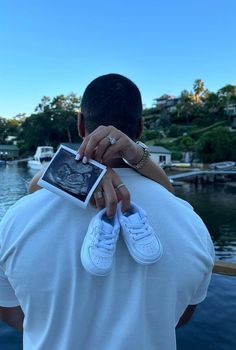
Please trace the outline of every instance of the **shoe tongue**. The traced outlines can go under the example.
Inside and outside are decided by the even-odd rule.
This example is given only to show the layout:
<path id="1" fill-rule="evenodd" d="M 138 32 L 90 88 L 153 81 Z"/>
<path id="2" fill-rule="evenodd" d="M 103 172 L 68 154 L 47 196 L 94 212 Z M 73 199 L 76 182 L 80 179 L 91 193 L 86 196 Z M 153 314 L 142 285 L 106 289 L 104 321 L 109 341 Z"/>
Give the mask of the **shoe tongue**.
<path id="1" fill-rule="evenodd" d="M 113 229 L 112 225 L 109 225 L 111 224 L 104 222 L 106 221 L 102 221 L 102 231 L 107 233 L 111 233 L 112 231 L 112 227 Z"/>
<path id="2" fill-rule="evenodd" d="M 129 223 L 134 224 L 136 224 L 140 222 L 140 215 L 137 213 L 133 213 L 135 214 L 132 214 L 128 216 L 127 215 L 127 219 L 129 220 Z"/>

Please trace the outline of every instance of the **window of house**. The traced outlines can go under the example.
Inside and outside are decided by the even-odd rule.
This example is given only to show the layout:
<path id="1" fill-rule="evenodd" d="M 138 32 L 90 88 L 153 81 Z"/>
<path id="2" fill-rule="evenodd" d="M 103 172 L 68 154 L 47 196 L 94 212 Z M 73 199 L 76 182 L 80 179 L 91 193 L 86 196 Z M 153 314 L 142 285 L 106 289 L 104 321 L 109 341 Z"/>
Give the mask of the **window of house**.
<path id="1" fill-rule="evenodd" d="M 162 155 L 159 156 L 159 161 L 161 162 L 165 162 L 166 160 L 166 156 Z"/>

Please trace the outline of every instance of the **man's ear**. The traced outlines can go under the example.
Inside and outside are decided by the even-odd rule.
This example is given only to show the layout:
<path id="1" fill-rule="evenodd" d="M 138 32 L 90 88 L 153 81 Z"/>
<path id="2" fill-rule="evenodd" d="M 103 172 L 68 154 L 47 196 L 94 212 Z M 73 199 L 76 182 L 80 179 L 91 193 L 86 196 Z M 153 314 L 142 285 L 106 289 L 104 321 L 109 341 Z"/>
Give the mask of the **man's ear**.
<path id="1" fill-rule="evenodd" d="M 136 135 L 136 140 L 139 140 L 142 134 L 144 127 L 144 119 L 142 116 L 139 121 L 139 124 L 138 129 Z"/>
<path id="2" fill-rule="evenodd" d="M 84 117 L 82 113 L 80 111 L 78 114 L 78 119 L 77 124 L 78 132 L 80 137 L 83 138 L 85 137 L 85 132 Z"/>

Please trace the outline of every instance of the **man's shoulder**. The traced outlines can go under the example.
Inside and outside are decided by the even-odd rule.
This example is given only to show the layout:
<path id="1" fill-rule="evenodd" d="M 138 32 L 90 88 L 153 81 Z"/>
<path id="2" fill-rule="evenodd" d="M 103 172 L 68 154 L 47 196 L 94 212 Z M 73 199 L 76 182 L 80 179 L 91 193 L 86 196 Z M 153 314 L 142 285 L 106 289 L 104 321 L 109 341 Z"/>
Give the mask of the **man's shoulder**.
<path id="1" fill-rule="evenodd" d="M 1 221 L 0 225 L 2 226 L 3 225 L 10 221 L 14 220 L 15 221 L 20 219 L 21 220 L 24 218 L 29 217 L 38 209 L 36 208 L 41 208 L 49 201 L 53 199 L 51 198 L 55 195 L 46 190 L 43 189 L 38 191 L 31 194 L 26 195 L 18 200 L 9 208 Z"/>
<path id="2" fill-rule="evenodd" d="M 43 189 L 42 189 L 30 194 L 28 194 L 16 201 L 9 210 L 15 211 L 21 208 L 32 206 L 35 204 L 40 204 L 43 200 L 43 202 L 51 200 L 55 195 L 47 190 Z"/>

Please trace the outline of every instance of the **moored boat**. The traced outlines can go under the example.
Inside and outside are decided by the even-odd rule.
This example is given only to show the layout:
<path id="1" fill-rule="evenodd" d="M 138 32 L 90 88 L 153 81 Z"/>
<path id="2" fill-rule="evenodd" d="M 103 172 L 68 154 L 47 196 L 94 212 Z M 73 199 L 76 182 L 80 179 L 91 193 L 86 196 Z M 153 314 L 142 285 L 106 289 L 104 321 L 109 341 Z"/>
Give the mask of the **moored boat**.
<path id="1" fill-rule="evenodd" d="M 225 162 L 221 162 L 213 163 L 209 164 L 209 168 L 211 169 L 220 170 L 230 170 L 234 167 L 236 163 L 233 161 L 223 161 Z"/>
<path id="2" fill-rule="evenodd" d="M 53 147 L 49 146 L 38 146 L 35 154 L 33 158 L 27 162 L 27 166 L 32 169 L 39 170 L 43 167 L 44 164 L 49 162 L 52 158 L 54 154 L 53 149 Z"/>

